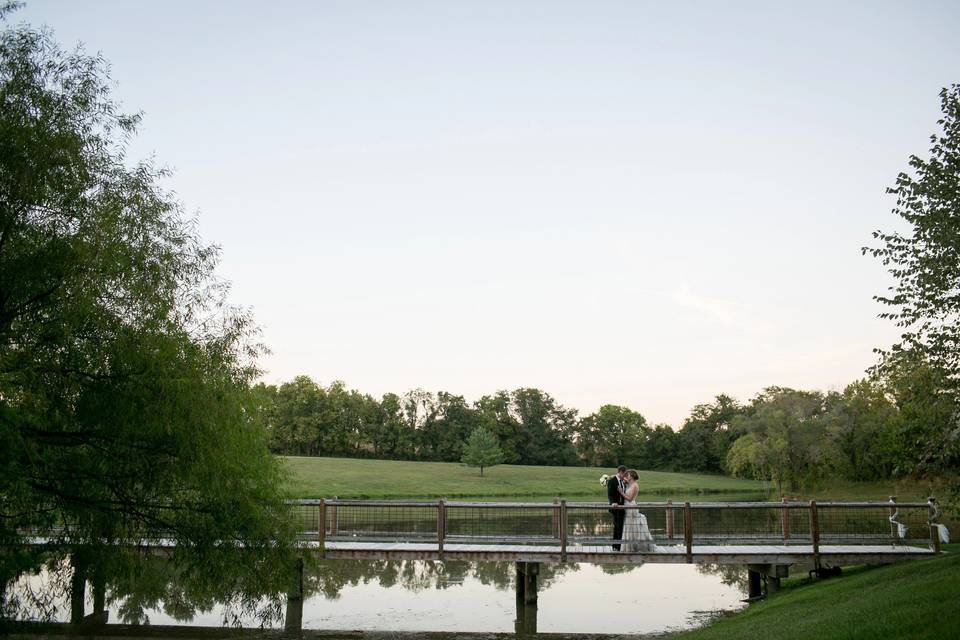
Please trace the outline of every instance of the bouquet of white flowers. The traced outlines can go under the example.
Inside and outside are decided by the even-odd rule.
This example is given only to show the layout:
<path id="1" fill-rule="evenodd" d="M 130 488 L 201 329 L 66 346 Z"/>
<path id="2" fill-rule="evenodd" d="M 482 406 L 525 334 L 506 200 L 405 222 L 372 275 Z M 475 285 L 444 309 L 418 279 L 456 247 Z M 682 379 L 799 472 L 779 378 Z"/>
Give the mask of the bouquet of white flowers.
<path id="1" fill-rule="evenodd" d="M 606 474 L 602 474 L 600 478 L 600 484 L 605 487 L 607 483 L 610 477 L 610 476 Z"/>

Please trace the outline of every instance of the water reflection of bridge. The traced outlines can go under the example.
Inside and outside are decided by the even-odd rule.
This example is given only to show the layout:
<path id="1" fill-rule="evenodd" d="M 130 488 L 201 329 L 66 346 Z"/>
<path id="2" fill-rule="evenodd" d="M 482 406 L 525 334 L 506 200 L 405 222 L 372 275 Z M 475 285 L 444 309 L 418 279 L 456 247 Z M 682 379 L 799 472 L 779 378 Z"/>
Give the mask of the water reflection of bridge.
<path id="1" fill-rule="evenodd" d="M 609 505 L 556 499 L 551 503 L 343 500 L 336 499 L 298 500 L 294 507 L 306 547 L 329 559 L 516 561 L 518 596 L 530 604 L 536 601 L 536 577 L 540 563 L 701 563 L 747 565 L 750 572 L 750 597 L 760 596 L 761 577 L 774 591 L 791 564 L 809 564 L 818 569 L 848 564 L 884 563 L 927 556 L 940 552 L 936 523 L 939 512 L 934 498 L 925 503 L 897 503 L 892 496 L 889 502 L 646 502 L 620 509 L 638 509 L 645 515 L 656 543 L 652 548 L 616 550 L 612 540 L 613 526 Z"/>

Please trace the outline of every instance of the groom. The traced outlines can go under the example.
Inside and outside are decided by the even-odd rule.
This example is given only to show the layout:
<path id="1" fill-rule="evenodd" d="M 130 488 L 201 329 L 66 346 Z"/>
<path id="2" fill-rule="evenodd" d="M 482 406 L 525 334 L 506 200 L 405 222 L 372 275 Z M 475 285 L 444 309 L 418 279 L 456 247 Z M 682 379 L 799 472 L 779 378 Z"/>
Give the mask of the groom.
<path id="1" fill-rule="evenodd" d="M 624 480 L 627 470 L 626 466 L 620 465 L 617 470 L 617 474 L 609 478 L 607 482 L 608 500 L 611 506 L 624 505 L 624 499 L 621 491 L 624 485 Z M 625 516 L 625 511 L 622 509 L 613 508 L 609 510 L 613 517 L 614 531 L 613 538 L 617 541 L 621 540 L 623 531 Z M 613 544 L 613 549 L 619 551 L 620 549 L 620 544 Z"/>

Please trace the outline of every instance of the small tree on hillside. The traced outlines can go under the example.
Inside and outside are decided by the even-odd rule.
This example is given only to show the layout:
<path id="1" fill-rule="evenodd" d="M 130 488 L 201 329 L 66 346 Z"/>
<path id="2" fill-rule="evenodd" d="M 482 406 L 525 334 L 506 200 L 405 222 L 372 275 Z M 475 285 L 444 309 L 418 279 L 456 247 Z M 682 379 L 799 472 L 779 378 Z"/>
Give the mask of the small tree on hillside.
<path id="1" fill-rule="evenodd" d="M 481 477 L 485 468 L 500 464 L 504 457 L 495 437 L 491 432 L 483 427 L 478 427 L 471 434 L 465 446 L 462 462 L 472 467 L 479 467 Z"/>

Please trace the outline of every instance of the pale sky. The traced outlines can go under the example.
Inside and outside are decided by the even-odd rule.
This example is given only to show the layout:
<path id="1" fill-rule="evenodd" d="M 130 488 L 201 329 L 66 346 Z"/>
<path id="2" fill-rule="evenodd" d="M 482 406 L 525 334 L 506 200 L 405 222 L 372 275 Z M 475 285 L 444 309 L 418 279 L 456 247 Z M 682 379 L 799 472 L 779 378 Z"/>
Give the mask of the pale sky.
<path id="1" fill-rule="evenodd" d="M 111 61 L 117 99 L 146 116 L 132 157 L 152 155 L 176 172 L 167 184 L 199 219 L 201 235 L 224 250 L 220 274 L 233 283 L 232 301 L 252 308 L 272 352 L 262 362 L 271 383 L 306 373 L 323 384 L 338 379 L 373 396 L 420 387 L 477 397 L 501 389 L 536 386 L 585 414 L 607 403 L 627 405 L 654 421 L 679 426 L 691 407 L 724 392 L 745 401 L 767 385 L 839 390 L 876 361 L 871 348 L 888 345 L 898 334 L 871 298 L 891 283 L 881 264 L 859 252 L 875 228 L 895 229 L 892 198 L 884 193 L 912 153 L 926 155 L 939 113 L 938 89 L 960 79 L 960 2 L 686 2 L 328 1 L 222 2 L 33 0 L 11 20 L 49 25 L 63 45 L 81 41 Z"/>

